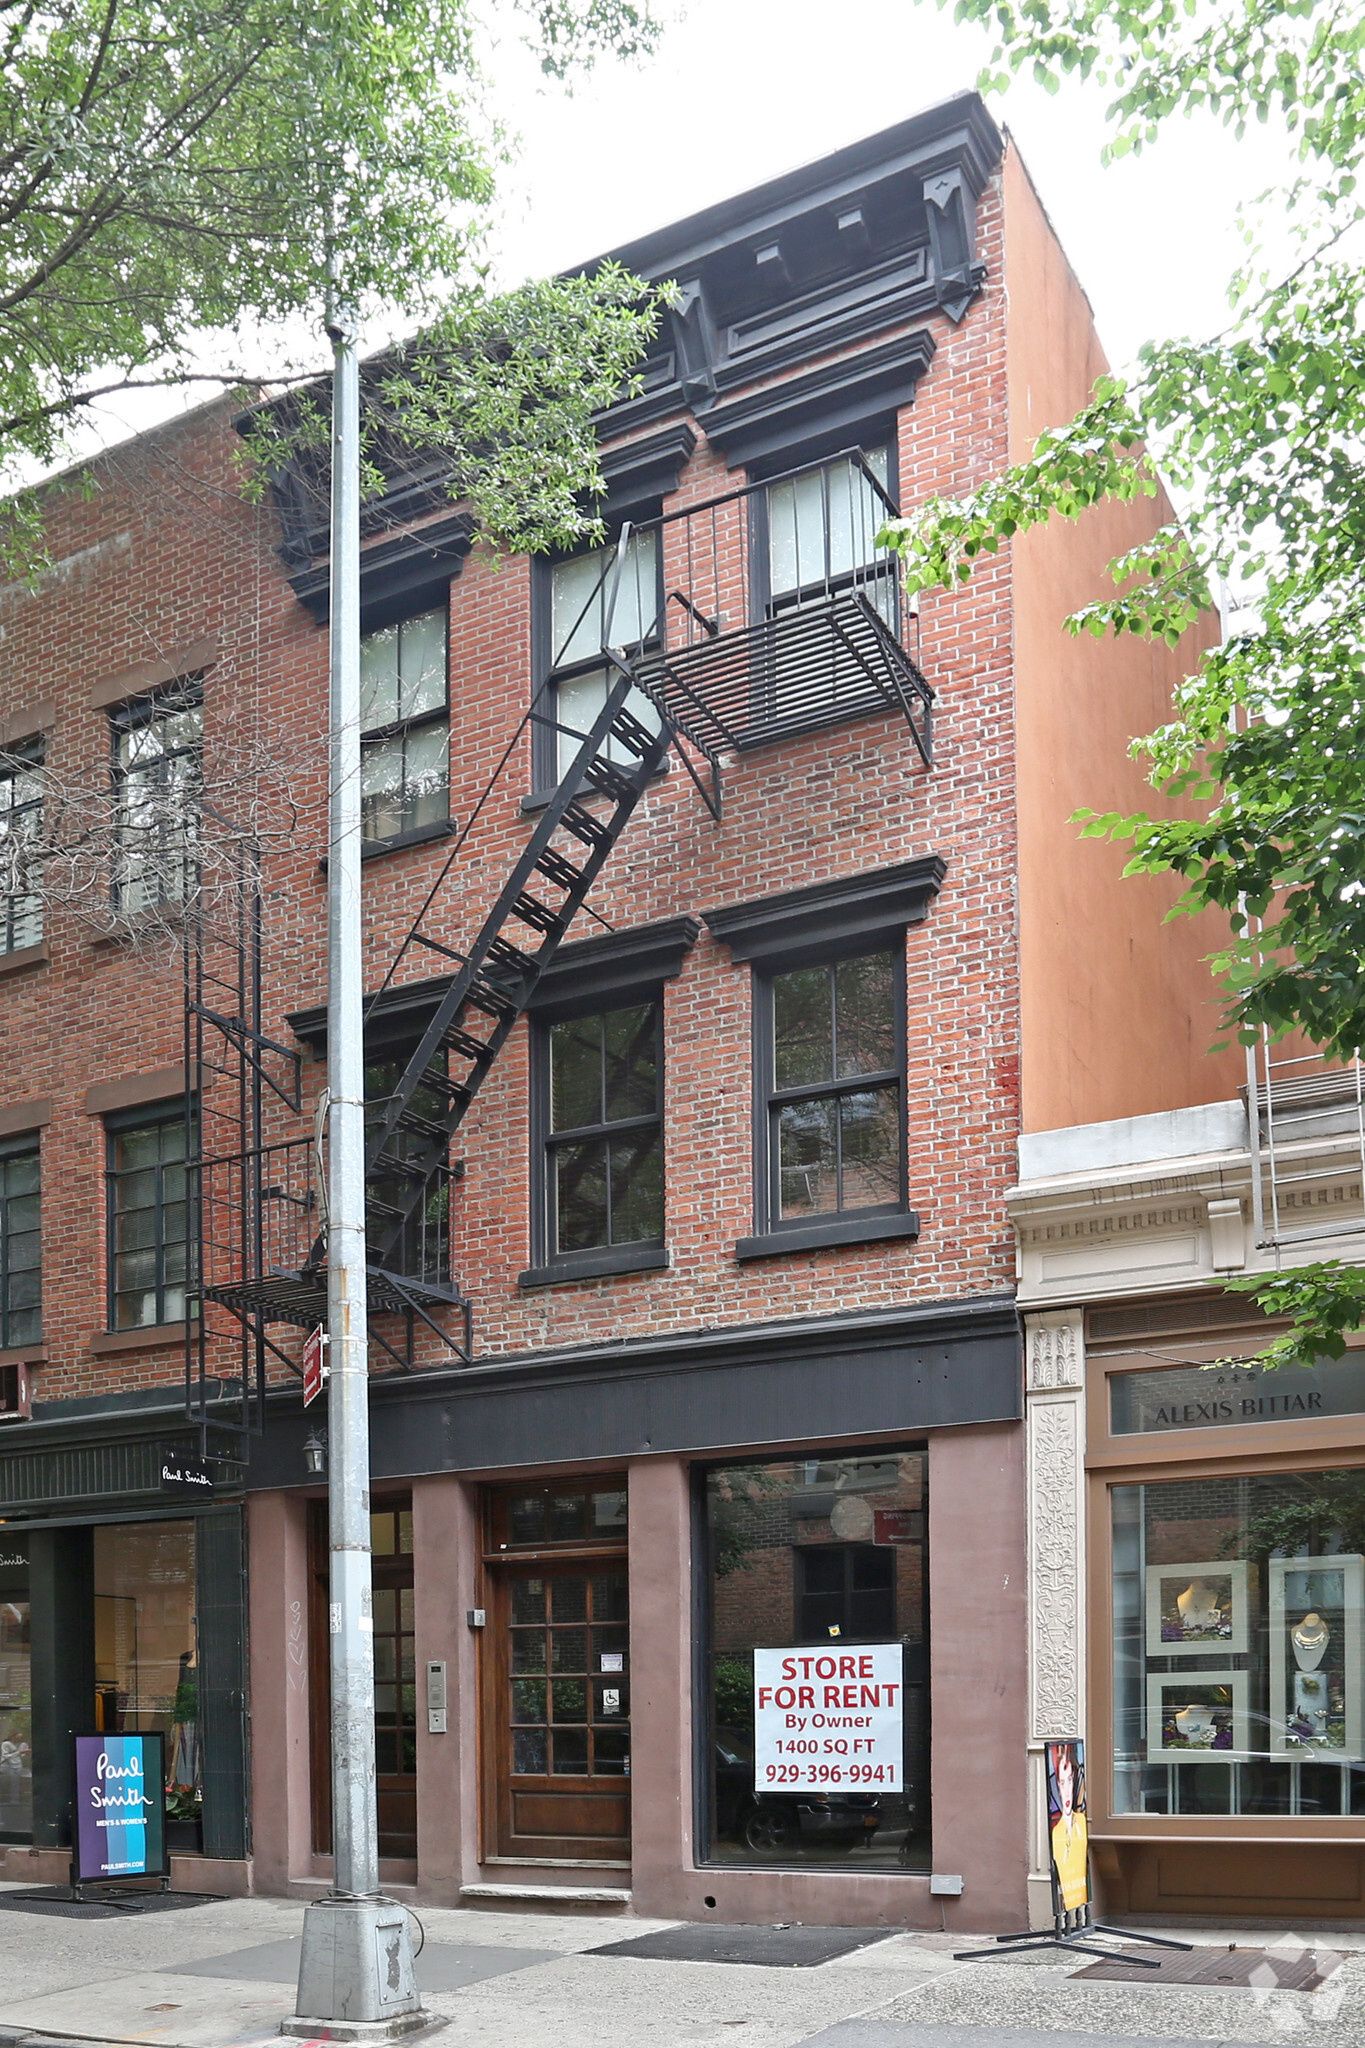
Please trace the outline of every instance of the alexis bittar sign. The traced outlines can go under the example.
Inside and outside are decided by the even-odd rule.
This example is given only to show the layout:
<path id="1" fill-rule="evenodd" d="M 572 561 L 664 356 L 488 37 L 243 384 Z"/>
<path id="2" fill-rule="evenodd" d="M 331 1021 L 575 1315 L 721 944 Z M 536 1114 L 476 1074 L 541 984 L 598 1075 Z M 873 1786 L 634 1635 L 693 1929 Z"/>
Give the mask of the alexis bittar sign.
<path id="1" fill-rule="evenodd" d="M 1341 1361 L 1321 1359 L 1312 1368 L 1265 1368 L 1257 1361 L 1205 1366 L 1191 1365 L 1110 1375 L 1111 1434 L 1160 1433 L 1365 1414 L 1365 1353 L 1350 1352 Z"/>

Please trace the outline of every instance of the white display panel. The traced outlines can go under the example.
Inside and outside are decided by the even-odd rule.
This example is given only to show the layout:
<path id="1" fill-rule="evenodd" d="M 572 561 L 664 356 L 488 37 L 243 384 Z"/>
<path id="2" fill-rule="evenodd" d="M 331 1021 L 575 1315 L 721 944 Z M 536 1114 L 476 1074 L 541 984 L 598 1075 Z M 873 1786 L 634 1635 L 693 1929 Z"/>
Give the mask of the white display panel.
<path id="1" fill-rule="evenodd" d="M 904 1717 L 903 1649 L 900 1642 L 833 1648 L 754 1649 L 754 1791 L 862 1791 L 897 1793 L 903 1789 Z"/>
<path id="2" fill-rule="evenodd" d="M 1274 1751 L 1327 1761 L 1359 1760 L 1362 1755 L 1362 1615 L 1365 1608 L 1365 1558 L 1356 1553 L 1269 1559 L 1270 1741 Z"/>

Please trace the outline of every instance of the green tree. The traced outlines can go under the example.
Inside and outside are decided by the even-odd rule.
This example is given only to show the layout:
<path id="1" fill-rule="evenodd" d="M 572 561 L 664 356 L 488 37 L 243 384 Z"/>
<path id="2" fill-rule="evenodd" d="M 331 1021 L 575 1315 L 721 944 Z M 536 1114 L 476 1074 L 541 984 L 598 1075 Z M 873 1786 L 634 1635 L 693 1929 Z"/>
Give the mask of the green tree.
<path id="1" fill-rule="evenodd" d="M 575 490 L 595 477 L 590 415 L 626 376 L 649 331 L 651 306 L 618 271 L 488 299 L 479 287 L 478 240 L 501 144 L 482 105 L 472 0 L 50 0 L 41 8 L 17 2 L 0 10 L 0 479 L 16 480 L 16 464 L 54 461 L 93 401 L 129 389 L 192 381 L 257 380 L 297 367 L 282 339 L 303 317 L 316 326 L 330 287 L 360 314 L 420 330 L 426 338 L 370 381 L 371 412 L 391 422 L 395 406 L 407 407 L 420 440 L 485 453 L 459 467 L 486 523 L 513 538 L 563 539 L 576 530 Z M 550 74 L 561 75 L 606 50 L 634 55 L 653 40 L 647 0 L 521 0 L 522 26 Z M 33 537 L 34 501 L 10 500 L 11 547 Z M 487 459 L 488 434 L 515 424 L 502 462 Z M 534 471 L 523 414 L 534 409 L 543 468 Z"/>
<path id="2" fill-rule="evenodd" d="M 1113 589 L 1068 621 L 1072 632 L 1158 634 L 1172 644 L 1210 599 L 1215 577 L 1255 596 L 1254 621 L 1208 652 L 1177 694 L 1172 722 L 1137 745 L 1159 797 L 1192 801 L 1198 816 L 1084 814 L 1086 832 L 1133 842 L 1129 872 L 1172 872 L 1184 878 L 1183 912 L 1214 905 L 1230 914 L 1233 940 L 1214 964 L 1228 992 L 1228 1023 L 1240 1038 L 1299 1029 L 1326 1052 L 1349 1060 L 1365 1040 L 1365 279 L 1359 256 L 1365 213 L 1357 189 L 1365 128 L 1365 13 L 1359 4 L 1276 0 L 957 0 L 956 18 L 992 26 L 999 39 L 986 87 L 1026 70 L 1047 88 L 1072 74 L 1109 90 L 1110 159 L 1143 148 L 1174 115 L 1211 113 L 1237 133 L 1264 122 L 1290 137 L 1293 182 L 1260 202 L 1293 246 L 1278 268 L 1257 253 L 1234 283 L 1227 327 L 1213 339 L 1149 344 L 1131 380 L 1105 379 L 1082 415 L 1041 439 L 1032 457 L 963 501 L 933 503 L 895 528 L 912 589 L 966 580 L 977 558 L 1052 515 L 1076 518 L 1097 501 L 1155 492 L 1151 449 L 1187 507 L 1183 520 L 1111 565 Z M 1344 1334 L 1365 1322 L 1365 1273 L 1332 1263 L 1246 1286 L 1294 1328 L 1276 1356 L 1340 1355 Z"/>

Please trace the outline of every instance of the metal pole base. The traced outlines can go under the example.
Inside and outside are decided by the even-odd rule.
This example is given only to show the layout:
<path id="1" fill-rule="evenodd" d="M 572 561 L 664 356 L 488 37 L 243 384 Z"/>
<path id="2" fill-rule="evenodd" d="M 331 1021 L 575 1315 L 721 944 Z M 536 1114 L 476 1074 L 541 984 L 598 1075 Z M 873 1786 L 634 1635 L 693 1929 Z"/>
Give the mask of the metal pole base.
<path id="1" fill-rule="evenodd" d="M 281 2023 L 280 2033 L 295 2037 L 356 2042 L 385 2042 L 431 2024 L 431 2016 L 422 2010 L 414 1975 L 409 1915 L 399 1902 L 380 1896 L 361 1899 L 330 1897 L 318 1900 L 306 1907 L 295 2014 Z"/>

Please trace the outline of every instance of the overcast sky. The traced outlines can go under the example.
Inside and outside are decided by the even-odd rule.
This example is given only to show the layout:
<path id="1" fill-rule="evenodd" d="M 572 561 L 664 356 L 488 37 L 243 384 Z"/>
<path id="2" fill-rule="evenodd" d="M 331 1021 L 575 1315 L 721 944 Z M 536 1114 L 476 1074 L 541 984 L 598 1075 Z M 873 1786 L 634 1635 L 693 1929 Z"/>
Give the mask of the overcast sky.
<path id="1" fill-rule="evenodd" d="M 608 62 L 572 93 L 544 81 L 516 39 L 517 15 L 500 0 L 490 2 L 508 30 L 489 63 L 493 111 L 519 138 L 519 155 L 504 174 L 490 251 L 502 284 L 562 270 L 882 128 L 973 85 L 992 48 L 985 32 L 958 26 L 932 2 L 874 9 L 826 0 L 680 0 L 659 0 L 673 14 L 657 54 L 639 66 Z M 1176 122 L 1152 150 L 1105 169 L 1102 162 L 1104 92 L 1070 84 L 1054 97 L 1030 81 L 990 101 L 996 118 L 1011 129 L 1091 303 L 1112 366 L 1123 367 L 1145 339 L 1215 334 L 1226 320 L 1225 286 L 1243 251 L 1236 227 L 1236 207 L 1283 173 L 1284 159 L 1261 131 L 1239 144 L 1213 122 Z M 114 442 L 205 396 L 202 385 L 183 395 L 115 399 L 80 438 L 80 453 Z"/>
<path id="2" fill-rule="evenodd" d="M 496 101 L 501 116 L 522 135 L 522 158 L 504 183 L 505 206 L 496 244 L 505 280 L 563 268 L 882 128 L 972 85 L 992 46 L 985 32 L 957 25 L 933 4 L 870 7 L 811 0 L 688 0 L 656 56 L 639 67 L 608 65 L 572 96 L 540 88 L 535 71 L 510 44 L 498 52 Z M 995 117 L 1011 129 L 1093 306 L 1103 342 L 1117 367 L 1147 338 L 1217 332 L 1225 318 L 1224 287 L 1242 251 L 1235 225 L 1236 202 L 1261 190 L 1277 171 L 1263 131 L 1239 145 L 1220 126 L 1179 122 L 1154 150 L 1106 169 L 1100 164 L 1105 96 L 1098 88 L 1069 86 L 1056 96 L 1021 82 L 991 102 Z"/>

